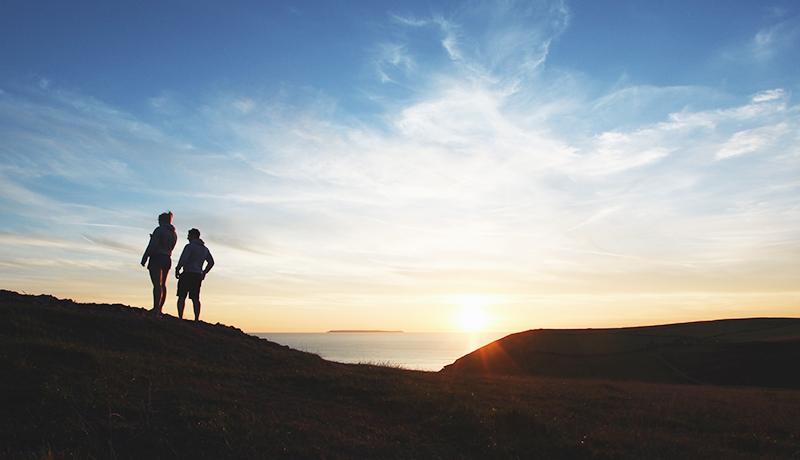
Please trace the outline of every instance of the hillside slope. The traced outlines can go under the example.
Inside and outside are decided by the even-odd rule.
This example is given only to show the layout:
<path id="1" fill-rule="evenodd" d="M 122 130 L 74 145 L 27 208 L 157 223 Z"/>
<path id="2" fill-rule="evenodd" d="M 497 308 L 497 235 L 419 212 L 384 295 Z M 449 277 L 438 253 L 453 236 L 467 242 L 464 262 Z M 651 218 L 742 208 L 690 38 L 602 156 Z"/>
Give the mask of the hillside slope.
<path id="1" fill-rule="evenodd" d="M 710 459 L 796 458 L 800 453 L 800 392 L 545 378 L 452 376 L 372 366 L 339 364 L 255 338 L 231 327 L 152 316 L 142 309 L 116 305 L 79 304 L 68 300 L 0 291 L 0 457 L 12 459 L 168 459 L 222 458 L 333 459 L 641 459 L 705 458 Z"/>
<path id="2" fill-rule="evenodd" d="M 800 376 L 795 369 L 800 359 L 800 319 L 784 318 L 755 318 L 686 323 L 658 326 L 608 329 L 557 330 L 540 329 L 509 335 L 461 358 L 442 371 L 449 374 L 520 375 L 584 378 L 600 378 L 671 383 L 687 382 L 789 388 L 800 389 Z"/>

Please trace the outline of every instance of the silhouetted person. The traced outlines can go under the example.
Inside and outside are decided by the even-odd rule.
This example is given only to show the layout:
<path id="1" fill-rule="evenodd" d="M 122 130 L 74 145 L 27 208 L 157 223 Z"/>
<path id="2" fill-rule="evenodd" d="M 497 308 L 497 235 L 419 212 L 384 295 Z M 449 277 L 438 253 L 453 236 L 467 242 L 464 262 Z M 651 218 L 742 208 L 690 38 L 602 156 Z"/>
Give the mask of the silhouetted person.
<path id="1" fill-rule="evenodd" d="M 173 214 L 168 211 L 158 216 L 159 225 L 150 236 L 150 241 L 145 251 L 141 261 L 142 267 L 149 260 L 148 268 L 153 286 L 153 307 L 152 312 L 160 314 L 164 303 L 166 299 L 166 281 L 171 265 L 171 255 L 174 247 L 177 241 L 177 235 L 174 227 L 171 225 Z"/>
<path id="2" fill-rule="evenodd" d="M 199 297 L 201 284 L 206 275 L 214 265 L 213 257 L 208 249 L 200 238 L 200 231 L 195 228 L 188 231 L 188 237 L 189 243 L 184 248 L 177 265 L 175 274 L 178 279 L 178 299 L 177 306 L 179 317 L 182 319 L 185 306 L 185 301 L 187 294 L 192 301 L 194 310 L 195 321 L 199 321 L 201 305 Z M 203 268 L 203 262 L 207 262 L 205 268 Z"/>

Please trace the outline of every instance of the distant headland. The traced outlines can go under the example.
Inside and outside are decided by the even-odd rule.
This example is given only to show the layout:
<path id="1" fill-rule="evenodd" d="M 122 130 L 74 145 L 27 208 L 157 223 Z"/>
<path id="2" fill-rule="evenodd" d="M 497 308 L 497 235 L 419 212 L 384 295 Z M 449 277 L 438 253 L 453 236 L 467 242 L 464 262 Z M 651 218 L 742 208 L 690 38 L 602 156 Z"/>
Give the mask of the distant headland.
<path id="1" fill-rule="evenodd" d="M 401 330 L 331 330 L 327 333 L 405 333 Z"/>

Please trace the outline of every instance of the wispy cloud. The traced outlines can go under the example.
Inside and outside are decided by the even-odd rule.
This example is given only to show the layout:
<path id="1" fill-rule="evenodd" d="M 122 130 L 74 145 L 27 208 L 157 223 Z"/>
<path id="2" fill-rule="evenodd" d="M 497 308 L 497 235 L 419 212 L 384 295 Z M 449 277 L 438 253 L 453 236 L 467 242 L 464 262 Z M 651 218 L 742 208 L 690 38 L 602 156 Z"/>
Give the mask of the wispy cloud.
<path id="1" fill-rule="evenodd" d="M 800 17 L 785 17 L 784 12 L 774 10 L 770 17 L 764 19 L 772 24 L 762 28 L 747 41 L 727 50 L 722 54 L 724 60 L 748 63 L 752 65 L 764 65 L 769 64 L 776 59 L 781 59 L 788 54 L 792 54 L 790 50 L 796 50 L 800 44 Z"/>
<path id="2" fill-rule="evenodd" d="M 716 155 L 716 159 L 725 159 L 753 152 L 764 151 L 772 145 L 778 142 L 787 134 L 793 134 L 787 123 L 782 123 L 775 126 L 764 127 L 740 131 L 734 134 L 721 148 Z"/>
<path id="3" fill-rule="evenodd" d="M 118 277 L 136 263 L 159 212 L 173 210 L 181 239 L 188 228 L 199 226 L 219 262 L 216 272 L 244 295 L 258 297 L 265 289 L 286 305 L 353 304 L 360 311 L 375 303 L 402 305 L 475 290 L 502 297 L 528 299 L 536 293 L 551 296 L 649 293 L 660 295 L 746 289 L 775 292 L 796 290 L 786 274 L 794 270 L 800 249 L 798 201 L 800 194 L 800 115 L 788 89 L 769 87 L 747 99 L 700 86 L 618 85 L 599 95 L 582 88 L 588 77 L 546 67 L 550 44 L 568 29 L 570 13 L 563 2 L 500 2 L 489 9 L 481 2 L 469 3 L 447 16 L 395 18 L 391 26 L 402 30 L 372 48 L 377 77 L 370 90 L 384 110 L 372 118 L 343 113 L 334 96 L 309 89 L 304 104 L 242 91 L 215 95 L 194 108 L 169 91 L 148 101 L 155 114 L 171 113 L 168 121 L 145 121 L 86 95 L 59 90 L 57 82 L 20 91 L 0 91 L 0 239 L 0 264 L 20 266 L 20 277 L 60 277 L 56 265 L 74 258 L 70 269 L 100 270 L 101 260 L 113 262 Z M 777 39 L 763 37 L 765 48 Z"/>
<path id="4" fill-rule="evenodd" d="M 782 21 L 771 27 L 759 31 L 748 45 L 746 49 L 755 59 L 762 60 L 766 60 L 773 59 L 788 48 L 796 48 L 800 39 L 800 20 L 793 18 L 788 20 Z"/>

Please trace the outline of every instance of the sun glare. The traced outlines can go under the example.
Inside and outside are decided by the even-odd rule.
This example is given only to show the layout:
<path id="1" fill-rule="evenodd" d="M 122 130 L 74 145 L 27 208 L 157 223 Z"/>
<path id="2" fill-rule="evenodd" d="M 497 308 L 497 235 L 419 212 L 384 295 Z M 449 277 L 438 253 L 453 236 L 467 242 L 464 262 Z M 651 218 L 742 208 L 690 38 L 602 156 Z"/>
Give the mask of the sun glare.
<path id="1" fill-rule="evenodd" d="M 480 332 L 485 328 L 486 322 L 486 316 L 482 309 L 475 307 L 463 309 L 460 313 L 458 319 L 459 324 L 462 330 L 466 332 Z"/>
<path id="2" fill-rule="evenodd" d="M 487 316 L 484 308 L 491 304 L 491 299 L 485 296 L 471 294 L 467 295 L 457 296 L 452 300 L 462 307 L 459 312 L 456 319 L 461 329 L 466 332 L 480 332 L 485 330 L 487 325 Z"/>

